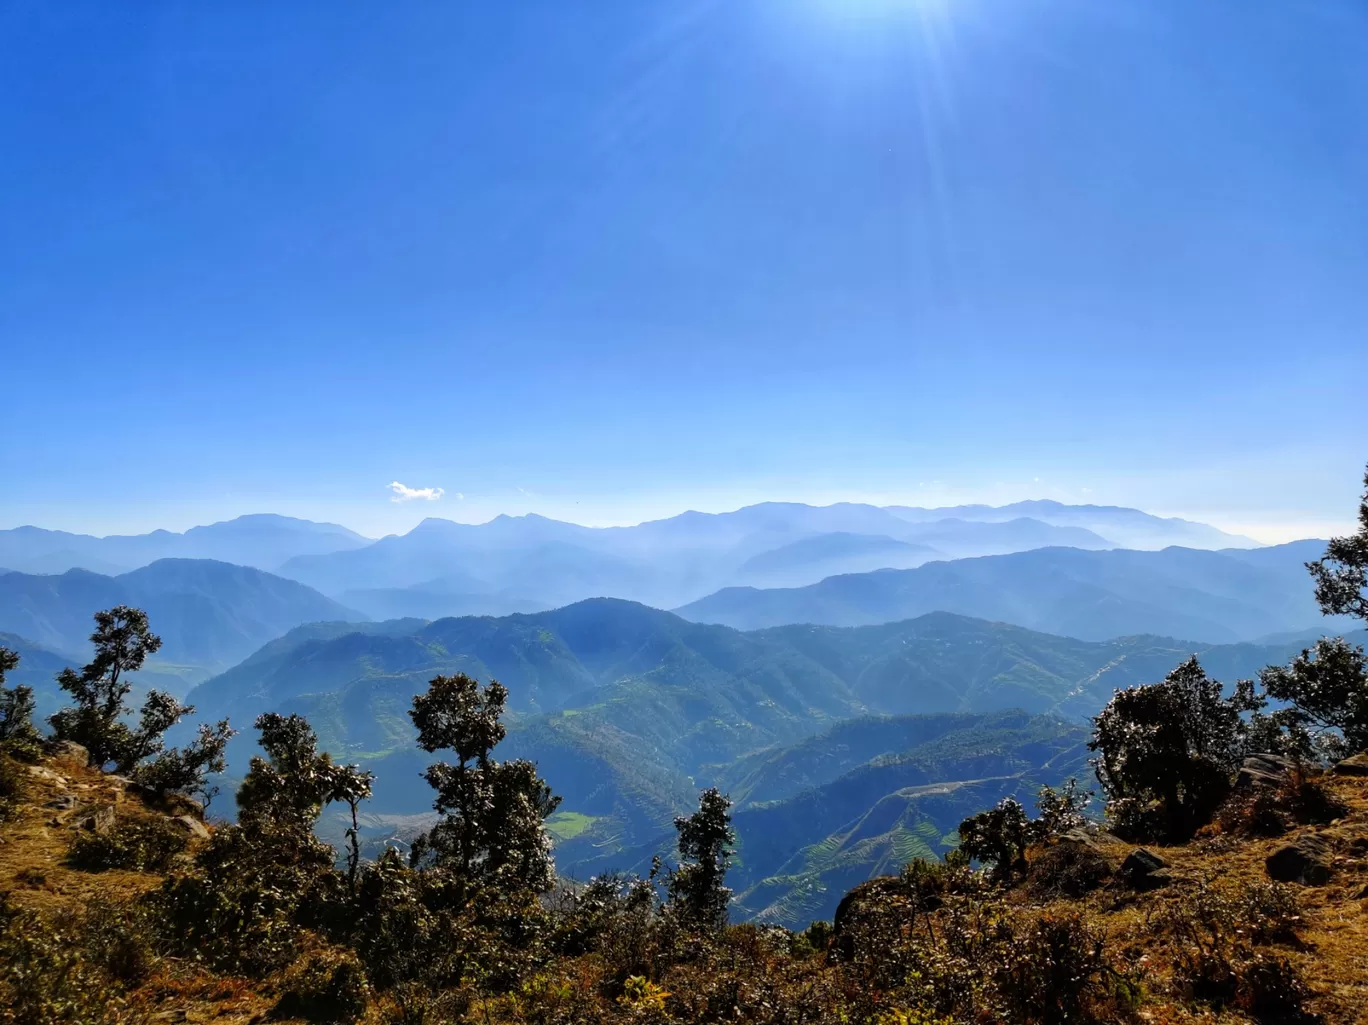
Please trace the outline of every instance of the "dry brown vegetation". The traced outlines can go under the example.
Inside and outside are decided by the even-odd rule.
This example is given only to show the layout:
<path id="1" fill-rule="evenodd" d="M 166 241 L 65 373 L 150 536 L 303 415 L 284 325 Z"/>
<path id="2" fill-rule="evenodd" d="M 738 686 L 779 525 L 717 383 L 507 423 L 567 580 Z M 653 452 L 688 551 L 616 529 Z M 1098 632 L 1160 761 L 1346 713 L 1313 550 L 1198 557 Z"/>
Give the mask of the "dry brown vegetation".
<path id="1" fill-rule="evenodd" d="M 1334 775 L 1296 782 L 1298 800 L 1325 801 L 1338 817 L 1305 825 L 1285 820 L 1281 836 L 1249 825 L 1243 796 L 1188 844 L 1147 848 L 1166 864 L 1149 885 L 1127 880 L 1120 866 L 1135 847 L 1105 833 L 1083 830 L 1028 849 L 1025 873 L 1000 885 L 966 866 L 924 866 L 856 889 L 831 927 L 796 934 L 740 924 L 715 935 L 690 930 L 654 906 L 628 900 L 591 907 L 570 893 L 551 896 L 532 950 L 500 977 L 472 973 L 463 983 L 434 992 L 418 981 L 373 988 L 355 953 L 306 932 L 290 965 L 254 979 L 221 975 L 169 950 L 143 899 L 162 884 L 162 872 L 81 870 L 69 858 L 75 840 L 96 825 L 105 836 L 130 822 L 161 829 L 186 808 L 148 808 L 132 787 L 75 761 L 46 758 L 31 766 L 16 762 L 22 789 L 0 827 L 0 881 L 5 917 L 3 1022 L 245 1022 L 254 1021 L 479 1022 L 874 1022 L 890 1025 L 937 1022 L 1368 1022 L 1368 777 Z M 1323 886 L 1269 880 L 1266 861 L 1287 846 L 1303 845 L 1329 867 Z M 172 857 L 167 871 L 184 871 L 201 841 L 187 833 L 187 850 Z M 42 994 L 16 1000 L 14 986 L 39 977 Z"/>

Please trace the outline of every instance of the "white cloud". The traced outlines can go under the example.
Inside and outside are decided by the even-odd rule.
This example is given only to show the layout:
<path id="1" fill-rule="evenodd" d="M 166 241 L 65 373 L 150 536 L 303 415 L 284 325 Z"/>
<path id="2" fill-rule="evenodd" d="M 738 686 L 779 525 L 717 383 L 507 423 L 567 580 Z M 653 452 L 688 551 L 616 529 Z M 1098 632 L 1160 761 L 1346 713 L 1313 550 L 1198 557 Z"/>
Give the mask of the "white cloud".
<path id="1" fill-rule="evenodd" d="M 396 502 L 405 502 L 415 500 L 436 501 L 446 493 L 442 487 L 411 488 L 397 481 L 392 481 L 389 486 L 393 493 L 391 501 Z M 463 496 L 457 493 L 456 498 L 460 500 Z"/>

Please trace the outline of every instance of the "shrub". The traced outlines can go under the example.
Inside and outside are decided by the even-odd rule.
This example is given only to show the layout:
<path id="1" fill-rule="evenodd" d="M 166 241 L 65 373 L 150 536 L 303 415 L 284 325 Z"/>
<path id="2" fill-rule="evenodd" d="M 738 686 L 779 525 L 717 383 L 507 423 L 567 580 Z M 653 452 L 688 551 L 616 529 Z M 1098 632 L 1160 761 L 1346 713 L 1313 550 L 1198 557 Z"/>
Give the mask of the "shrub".
<path id="1" fill-rule="evenodd" d="M 832 923 L 824 920 L 812 921 L 806 929 L 793 935 L 789 950 L 790 955 L 799 959 L 811 957 L 817 954 L 825 955 L 832 942 L 834 931 Z"/>
<path id="2" fill-rule="evenodd" d="M 1223 831 L 1240 835 L 1263 836 L 1279 836 L 1296 824 L 1326 824 L 1347 813 L 1347 807 L 1301 766 L 1294 766 L 1277 788 L 1260 787 L 1232 795 L 1219 809 L 1215 820 Z"/>
<path id="3" fill-rule="evenodd" d="M 121 819 L 107 832 L 79 832 L 70 848 L 69 861 L 74 867 L 91 872 L 119 869 L 146 872 L 165 872 L 176 856 L 184 851 L 188 844 L 188 835 L 164 817 Z"/>
<path id="4" fill-rule="evenodd" d="M 1074 898 L 1080 897 L 1102 885 L 1112 873 L 1112 867 L 1100 851 L 1085 843 L 1061 842 L 1045 847 L 1029 864 L 1026 880 L 1027 891 L 1033 896 L 1042 899 L 1060 896 Z"/>
<path id="5" fill-rule="evenodd" d="M 283 983 L 281 995 L 274 1010 L 275 1014 L 282 1017 L 300 1018 L 323 1025 L 355 1022 L 365 1014 L 369 996 L 369 987 L 360 962 L 351 951 L 328 949 L 307 954 L 292 967 Z"/>
<path id="6" fill-rule="evenodd" d="M 288 964 L 296 955 L 305 907 L 316 907 L 320 889 L 333 874 L 333 850 L 307 834 L 257 824 L 216 829 L 207 845 L 196 855 L 193 872 L 168 878 L 148 899 L 170 947 L 179 954 L 205 962 L 221 970 L 260 975 Z"/>
<path id="7" fill-rule="evenodd" d="M 1109 967 L 1103 956 L 1104 944 L 1101 934 L 1088 927 L 1079 916 L 1047 914 L 1017 924 L 986 964 L 1001 1020 L 1026 1025 L 1060 1025 L 1098 1020 L 1094 1010 L 1111 995 Z"/>
<path id="8" fill-rule="evenodd" d="M 26 787 L 26 774 L 23 766 L 0 750 L 0 820 L 7 819 L 24 794 Z"/>
<path id="9" fill-rule="evenodd" d="M 994 808 L 964 820 L 959 826 L 960 852 L 990 867 L 995 880 L 1005 881 L 1026 867 L 1025 850 L 1031 838 L 1030 824 L 1020 802 L 1007 797 Z"/>
<path id="10" fill-rule="evenodd" d="M 1041 788 L 1037 796 L 1037 805 L 1040 815 L 1032 824 L 1032 835 L 1035 840 L 1048 840 L 1084 826 L 1087 821 L 1084 813 L 1092 801 L 1093 792 L 1081 790 L 1076 778 L 1071 778 L 1058 790 L 1046 785 Z"/>
<path id="11" fill-rule="evenodd" d="M 99 967 L 82 956 L 82 935 L 79 929 L 65 929 L 34 912 L 16 910 L 4 895 L 0 899 L 0 1019 L 12 1025 L 119 1025 L 130 1020 L 125 999 L 111 980 Z"/>
<path id="12" fill-rule="evenodd" d="M 130 987 L 140 984 L 150 976 L 156 963 L 157 938 L 145 908 L 140 905 L 113 901 L 95 900 L 78 912 L 58 916 L 58 930 L 65 934 L 80 937 L 82 954 L 86 961 L 98 967 L 113 980 Z"/>
<path id="13" fill-rule="evenodd" d="M 1175 906 L 1168 909 L 1160 924 L 1174 937 L 1173 985 L 1181 997 L 1218 1009 L 1231 1008 L 1243 1011 L 1261 1023 L 1311 1023 L 1318 1019 L 1303 1006 L 1310 993 L 1291 961 L 1259 949 L 1273 943 L 1295 943 L 1301 919 L 1293 892 L 1276 884 L 1245 885 L 1237 889 L 1217 892 L 1203 885 Z"/>

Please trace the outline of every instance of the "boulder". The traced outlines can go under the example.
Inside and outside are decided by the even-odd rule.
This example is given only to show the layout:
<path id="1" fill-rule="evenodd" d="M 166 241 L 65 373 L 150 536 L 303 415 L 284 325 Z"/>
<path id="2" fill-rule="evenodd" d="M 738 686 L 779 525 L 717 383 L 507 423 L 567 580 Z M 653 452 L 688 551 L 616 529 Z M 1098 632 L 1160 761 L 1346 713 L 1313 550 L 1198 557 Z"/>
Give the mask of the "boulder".
<path id="1" fill-rule="evenodd" d="M 1332 770 L 1335 774 L 1349 776 L 1368 776 L 1368 750 L 1342 760 L 1336 764 Z"/>
<path id="2" fill-rule="evenodd" d="M 89 765 L 89 752 L 87 748 L 71 740 L 50 740 L 44 746 L 45 753 L 53 759 L 71 762 L 83 766 Z"/>
<path id="3" fill-rule="evenodd" d="M 1168 864 L 1156 855 L 1144 848 L 1137 848 L 1124 859 L 1117 873 L 1122 882 L 1133 889 L 1140 890 L 1154 889 L 1168 884 L 1172 880 L 1166 871 Z"/>
<path id="4" fill-rule="evenodd" d="M 209 839 L 210 833 L 204 823 L 189 814 L 174 817 L 171 821 L 176 825 L 183 829 L 192 837 L 202 839 Z"/>
<path id="5" fill-rule="evenodd" d="M 1268 876 L 1275 881 L 1300 883 L 1304 885 L 1317 886 L 1326 884 L 1332 876 L 1333 855 L 1328 842 L 1322 838 L 1312 834 L 1303 837 L 1294 842 L 1281 847 L 1266 859 L 1265 866 Z"/>
<path id="6" fill-rule="evenodd" d="M 1295 768 L 1295 763 L 1291 760 L 1273 753 L 1258 753 L 1245 758 L 1237 776 L 1235 786 L 1236 790 L 1262 789 L 1276 789 L 1286 781 L 1288 773 Z"/>
<path id="7" fill-rule="evenodd" d="M 34 765 L 27 766 L 27 771 L 34 777 L 56 785 L 64 789 L 66 788 L 67 782 L 66 778 L 59 773 L 51 769 L 44 766 Z"/>
<path id="8" fill-rule="evenodd" d="M 113 806 L 107 805 L 94 810 L 81 819 L 79 824 L 81 828 L 98 833 L 104 832 L 113 826 L 116 818 L 116 813 Z"/>

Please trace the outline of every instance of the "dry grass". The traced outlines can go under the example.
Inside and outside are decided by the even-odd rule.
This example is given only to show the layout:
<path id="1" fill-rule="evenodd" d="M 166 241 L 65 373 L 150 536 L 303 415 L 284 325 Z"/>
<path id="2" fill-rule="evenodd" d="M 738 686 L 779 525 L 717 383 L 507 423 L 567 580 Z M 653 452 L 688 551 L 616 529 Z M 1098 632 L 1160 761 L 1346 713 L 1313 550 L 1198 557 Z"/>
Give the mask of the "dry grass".
<path id="1" fill-rule="evenodd" d="M 1151 1022 L 1247 1021 L 1243 1016 L 1188 1009 L 1164 996 L 1170 974 L 1168 941 L 1157 925 L 1203 886 L 1219 892 L 1232 892 L 1243 885 L 1268 882 L 1264 863 L 1269 854 L 1307 834 L 1319 834 L 1332 841 L 1336 851 L 1334 876 L 1328 885 L 1315 887 L 1290 884 L 1303 915 L 1300 944 L 1276 946 L 1276 953 L 1294 963 L 1315 994 L 1312 1007 L 1330 1023 L 1368 1023 L 1368 871 L 1368 779 L 1329 777 L 1325 787 L 1348 807 L 1347 815 L 1326 826 L 1300 826 L 1276 838 L 1250 838 L 1216 834 L 1174 848 L 1152 845 L 1147 848 L 1167 862 L 1173 881 L 1169 886 L 1140 895 L 1106 887 L 1077 900 L 1033 901 L 1024 890 L 1014 891 L 1011 900 L 1028 906 L 1076 909 L 1107 935 L 1108 947 L 1145 969 L 1147 999 L 1138 1016 Z M 1117 842 L 1106 851 L 1117 863 L 1135 847 Z"/>
<path id="2" fill-rule="evenodd" d="M 1368 1022 L 1368 779 L 1330 777 L 1325 787 L 1349 809 L 1343 817 L 1325 826 L 1301 826 L 1275 838 L 1236 836 L 1215 830 L 1185 846 L 1149 848 L 1168 863 L 1172 883 L 1157 890 L 1136 894 L 1112 882 L 1076 899 L 1035 897 L 1027 886 L 1013 888 L 1005 899 L 1020 908 L 1080 913 L 1090 928 L 1103 934 L 1114 966 L 1141 979 L 1142 997 L 1135 1019 L 1150 1024 L 1250 1022 L 1235 1011 L 1218 1012 L 1186 1004 L 1171 988 L 1174 941 L 1164 922 L 1190 905 L 1200 890 L 1231 894 L 1246 886 L 1266 883 L 1265 858 L 1282 846 L 1312 832 L 1330 841 L 1335 853 L 1334 875 L 1328 886 L 1290 886 L 1301 915 L 1299 937 L 1268 948 L 1293 964 L 1312 990 L 1311 1008 L 1329 1025 Z M 65 859 L 83 810 L 112 804 L 120 817 L 160 816 L 112 780 L 83 766 L 46 762 L 26 779 L 27 792 L 0 828 L 0 888 L 15 906 L 49 914 L 115 901 L 132 901 L 161 883 L 157 875 L 113 870 L 94 874 L 74 869 Z M 129 997 L 148 1022 L 265 1022 L 279 996 L 280 981 L 230 978 L 208 973 L 191 962 L 162 957 Z M 592 1003 L 603 982 L 596 956 L 563 959 L 555 969 L 568 980 L 567 990 Z M 838 970 L 818 957 L 783 968 L 804 991 L 839 985 Z M 1117 865 L 1134 846 L 1106 840 L 1101 847 L 1108 860 Z M 686 967 L 662 984 L 677 993 L 690 982 Z M 379 1022 L 394 998 L 386 995 L 366 1020 Z M 49 807 L 66 796 L 76 799 L 71 809 Z M 503 1005 L 485 1002 L 484 1014 Z"/>

